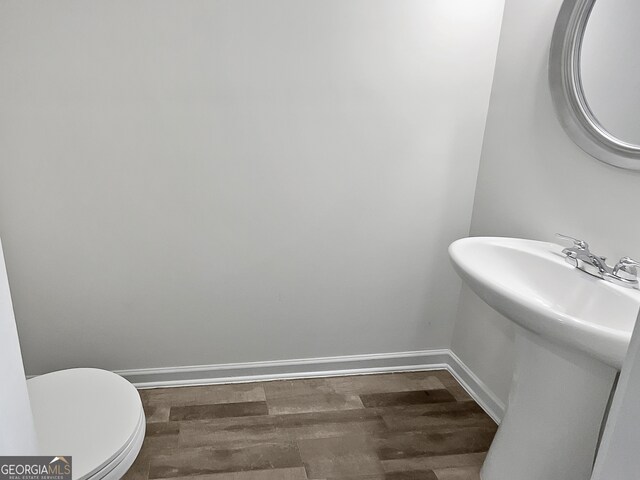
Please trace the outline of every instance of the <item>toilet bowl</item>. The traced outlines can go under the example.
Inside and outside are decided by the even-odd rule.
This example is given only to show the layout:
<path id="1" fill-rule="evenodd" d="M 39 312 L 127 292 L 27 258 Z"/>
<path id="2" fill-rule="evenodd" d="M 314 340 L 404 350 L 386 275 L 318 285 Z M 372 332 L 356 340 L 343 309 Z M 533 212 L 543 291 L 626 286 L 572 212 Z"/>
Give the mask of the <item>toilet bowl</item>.
<path id="1" fill-rule="evenodd" d="M 72 480 L 116 480 L 121 478 L 131 466 L 140 451 L 145 433 L 145 417 L 138 391 L 128 381 L 111 372 L 90 368 L 79 368 L 59 371 L 27 380 L 28 391 L 39 448 L 42 455 L 72 456 Z"/>

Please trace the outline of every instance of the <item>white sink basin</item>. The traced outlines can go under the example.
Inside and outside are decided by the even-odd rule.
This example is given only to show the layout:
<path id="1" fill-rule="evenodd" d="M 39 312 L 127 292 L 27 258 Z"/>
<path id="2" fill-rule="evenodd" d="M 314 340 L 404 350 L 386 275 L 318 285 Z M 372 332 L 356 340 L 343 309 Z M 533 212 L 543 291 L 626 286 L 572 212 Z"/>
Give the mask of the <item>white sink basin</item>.
<path id="1" fill-rule="evenodd" d="M 614 367 L 620 369 L 630 341 L 631 335 L 640 306 L 640 291 L 617 286 L 577 270 L 565 262 L 561 246 L 551 243 L 520 239 L 492 237 L 475 237 L 458 240 L 449 246 L 449 253 L 454 266 L 459 274 L 476 294 L 494 309 L 525 328 L 554 342 L 578 349 Z"/>
<path id="2" fill-rule="evenodd" d="M 516 359 L 507 408 L 497 434 L 481 471 L 481 480 L 586 480 L 590 478 L 600 430 L 617 373 L 625 356 L 640 305 L 640 292 L 614 285 L 580 271 L 565 262 L 561 247 L 551 243 L 509 238 L 477 237 L 458 240 L 449 246 L 449 254 L 456 270 L 474 292 L 495 310 L 514 322 Z"/>

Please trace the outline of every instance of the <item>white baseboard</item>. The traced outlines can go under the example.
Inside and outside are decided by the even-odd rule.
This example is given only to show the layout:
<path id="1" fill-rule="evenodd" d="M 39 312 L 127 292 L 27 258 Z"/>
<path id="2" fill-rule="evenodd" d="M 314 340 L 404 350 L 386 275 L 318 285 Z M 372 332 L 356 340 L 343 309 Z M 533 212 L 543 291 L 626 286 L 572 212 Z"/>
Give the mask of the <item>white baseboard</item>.
<path id="1" fill-rule="evenodd" d="M 498 424 L 504 413 L 505 406 L 491 390 L 449 349 L 432 350 L 379 354 L 359 355 L 243 363 L 123 370 L 115 372 L 128 380 L 138 388 L 149 388 L 248 382 L 284 379 L 370 374 L 390 372 L 440 370 L 447 369 L 476 401 Z"/>
<path id="2" fill-rule="evenodd" d="M 474 399 L 496 423 L 500 424 L 505 412 L 506 406 L 484 382 L 472 372 L 470 368 L 452 351 L 448 350 L 450 361 L 447 365 L 447 369 Z"/>

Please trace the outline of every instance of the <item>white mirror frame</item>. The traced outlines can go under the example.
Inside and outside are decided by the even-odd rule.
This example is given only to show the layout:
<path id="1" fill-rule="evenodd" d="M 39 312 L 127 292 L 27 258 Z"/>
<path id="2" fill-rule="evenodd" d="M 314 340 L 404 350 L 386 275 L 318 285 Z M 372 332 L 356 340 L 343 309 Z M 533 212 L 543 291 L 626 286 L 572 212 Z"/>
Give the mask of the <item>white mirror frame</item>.
<path id="1" fill-rule="evenodd" d="M 571 139 L 583 150 L 597 159 L 617 167 L 635 170 L 640 170 L 640 146 L 628 143 L 614 136 L 601 125 L 589 107 L 584 94 L 580 73 L 581 53 L 583 38 L 588 21 L 596 0 L 565 0 L 560 10 L 553 33 L 549 59 L 549 81 L 553 100 L 557 114 L 563 127 Z"/>

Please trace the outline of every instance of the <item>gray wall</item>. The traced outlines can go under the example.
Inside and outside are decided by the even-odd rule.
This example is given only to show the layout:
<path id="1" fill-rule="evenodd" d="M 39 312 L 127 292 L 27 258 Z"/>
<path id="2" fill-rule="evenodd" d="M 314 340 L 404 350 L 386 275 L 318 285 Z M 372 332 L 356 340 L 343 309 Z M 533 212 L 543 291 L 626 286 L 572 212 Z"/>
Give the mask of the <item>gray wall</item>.
<path id="1" fill-rule="evenodd" d="M 502 0 L 106 0 L 92 1 L 0 1 L 0 223 L 27 372 L 33 374 L 78 365 L 120 369 L 253 361 L 449 347 L 461 283 L 446 262 L 446 247 L 452 240 L 467 235 L 502 12 Z M 479 224 L 489 199 L 480 193 Z M 602 166 L 580 161 L 578 166 L 604 172 Z"/>
<path id="2" fill-rule="evenodd" d="M 554 241 L 554 232 L 561 232 L 588 240 L 594 251 L 615 261 L 623 254 L 640 258 L 640 225 L 633 213 L 640 199 L 640 174 L 611 167 L 592 158 L 571 142 L 556 119 L 547 82 L 547 63 L 549 43 L 561 0 L 506 0 L 505 9 L 478 179 L 471 231 L 472 235 L 511 236 Z M 452 345 L 453 349 L 502 400 L 506 400 L 510 380 L 513 357 L 513 333 L 508 321 L 496 314 L 466 289 L 462 292 Z"/>

